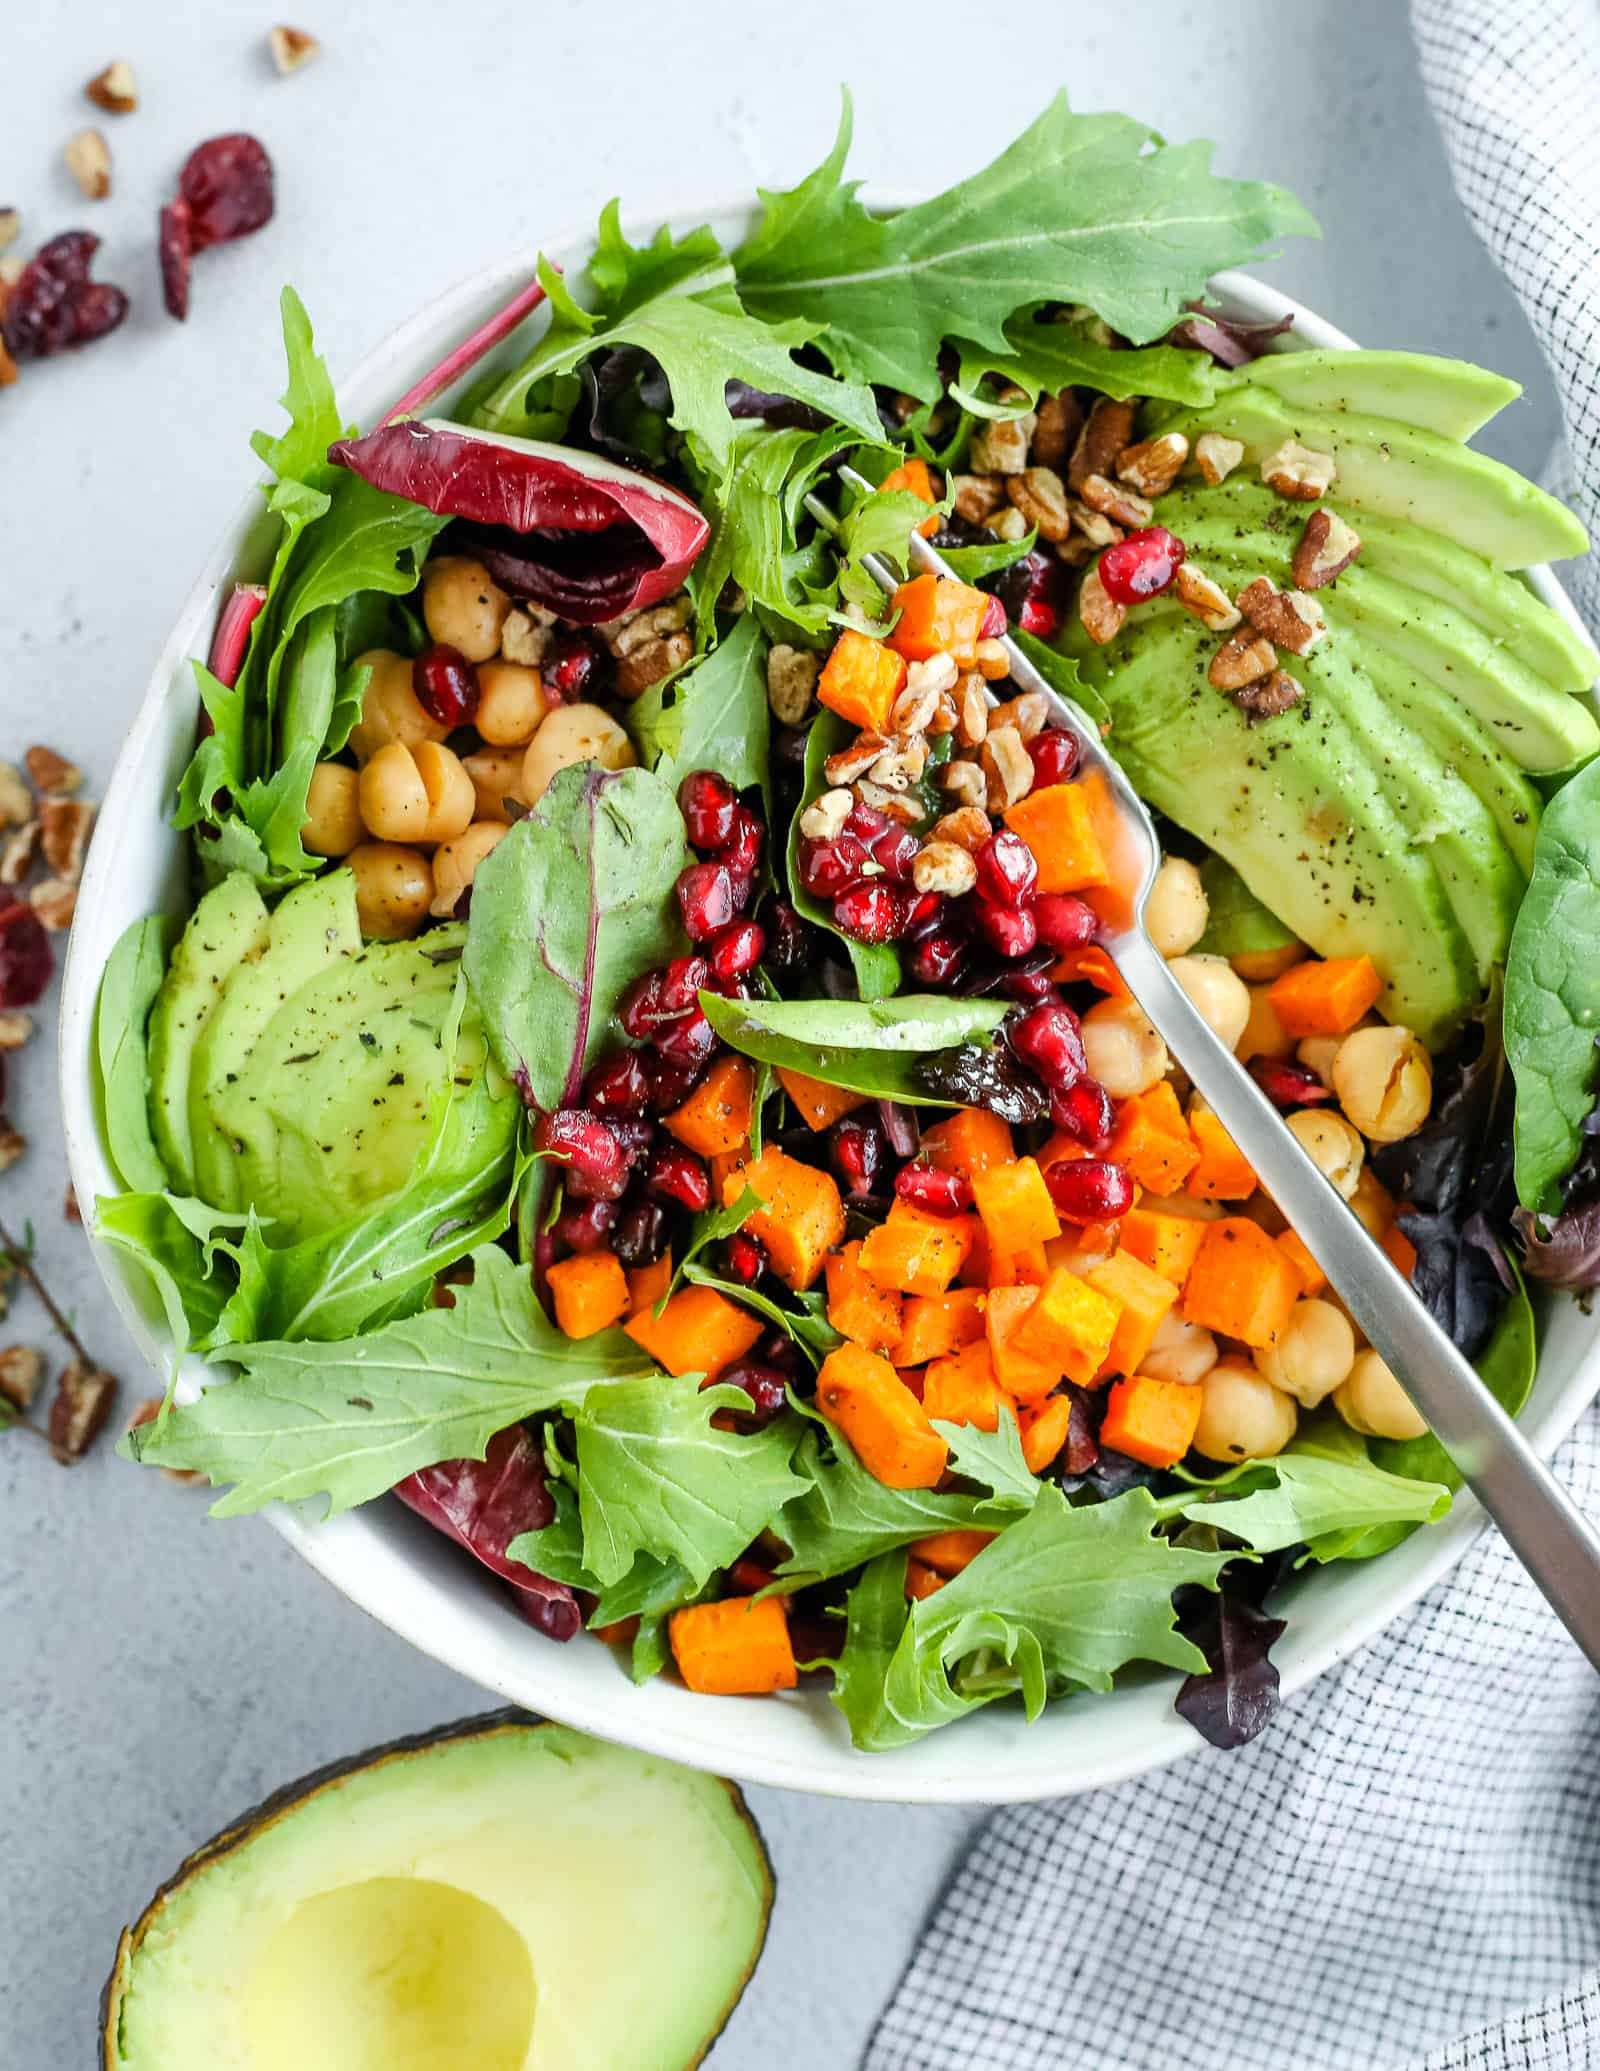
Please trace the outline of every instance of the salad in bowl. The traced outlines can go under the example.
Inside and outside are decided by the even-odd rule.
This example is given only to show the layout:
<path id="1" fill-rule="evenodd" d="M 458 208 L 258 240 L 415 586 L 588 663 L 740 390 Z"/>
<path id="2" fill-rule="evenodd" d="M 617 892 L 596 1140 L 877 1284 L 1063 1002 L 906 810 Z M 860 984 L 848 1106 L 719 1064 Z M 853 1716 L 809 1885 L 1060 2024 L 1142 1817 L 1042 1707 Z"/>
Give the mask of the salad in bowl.
<path id="1" fill-rule="evenodd" d="M 833 154 L 729 237 L 706 225 L 633 240 L 608 208 L 582 270 L 541 260 L 534 279 L 386 409 L 347 424 L 297 299 L 284 293 L 288 425 L 254 442 L 273 479 L 191 677 L 200 720 L 174 789 L 183 894 L 125 929 L 97 972 L 98 1243 L 171 1345 L 174 1387 L 127 1451 L 223 1486 L 215 1513 L 405 1505 L 498 1579 L 530 1649 L 592 1649 L 617 1718 L 660 1677 L 678 1708 L 783 1691 L 814 1733 L 830 1696 L 857 1750 L 892 1751 L 993 1705 L 1022 1717 L 1171 1671 L 1188 1726 L 1233 1745 L 1271 1716 L 1274 1643 L 1310 1586 L 1438 1525 L 1460 1477 L 1128 992 L 1099 937 L 1123 901 L 1113 807 L 1055 706 L 1009 682 L 1007 634 L 1111 750 L 1157 818 L 1165 857 L 1144 919 L 1193 1002 L 1252 1072 L 1334 1188 L 1514 1412 L 1533 1385 L 1538 1332 L 1523 1275 L 1579 1285 L 1593 1260 L 1594 981 L 1572 947 L 1596 921 L 1594 653 L 1538 565 L 1585 549 L 1567 508 L 1465 443 L 1517 390 L 1490 372 L 1438 357 L 1312 347 L 1215 277 L 1311 222 L 1281 190 L 1212 176 L 1204 153 L 1058 101 L 986 171 L 911 209 L 870 209 Z M 949 572 L 916 573 L 914 532 Z"/>

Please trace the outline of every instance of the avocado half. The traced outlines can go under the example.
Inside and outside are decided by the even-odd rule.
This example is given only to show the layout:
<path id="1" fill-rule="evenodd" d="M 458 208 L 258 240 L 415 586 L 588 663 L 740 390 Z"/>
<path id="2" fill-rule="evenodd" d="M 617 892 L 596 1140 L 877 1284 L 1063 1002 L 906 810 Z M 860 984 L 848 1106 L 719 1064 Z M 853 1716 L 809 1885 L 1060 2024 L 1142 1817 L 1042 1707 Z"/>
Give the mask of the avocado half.
<path id="1" fill-rule="evenodd" d="M 455 2071 L 681 2071 L 701 2063 L 741 1996 L 763 1948 L 775 1886 L 759 1831 L 736 1785 L 512 1711 L 476 1717 L 359 1755 L 288 1786 L 193 1853 L 122 1937 L 101 2004 L 99 2066 L 104 2071 Z"/>

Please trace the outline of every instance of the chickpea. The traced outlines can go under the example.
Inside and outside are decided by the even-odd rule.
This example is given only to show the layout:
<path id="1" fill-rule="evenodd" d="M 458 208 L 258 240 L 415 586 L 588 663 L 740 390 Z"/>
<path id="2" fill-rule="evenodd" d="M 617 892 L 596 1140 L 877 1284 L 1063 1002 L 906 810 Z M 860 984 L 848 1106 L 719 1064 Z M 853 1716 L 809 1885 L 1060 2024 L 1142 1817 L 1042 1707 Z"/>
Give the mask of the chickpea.
<path id="1" fill-rule="evenodd" d="M 365 940 L 396 940 L 414 936 L 427 917 L 433 893 L 432 871 L 427 857 L 414 848 L 382 842 L 364 843 L 350 853 L 347 862 L 355 877 L 358 920 Z"/>
<path id="2" fill-rule="evenodd" d="M 1345 1381 L 1333 1393 L 1334 1408 L 1349 1426 L 1363 1435 L 1404 1441 L 1424 1436 L 1428 1427 L 1390 1368 L 1374 1350 L 1359 1352 Z"/>
<path id="3" fill-rule="evenodd" d="M 1149 1090 L 1165 1076 L 1170 1062 L 1165 1043 L 1141 1010 L 1132 1000 L 1109 998 L 1099 1002 L 1083 1016 L 1082 1031 L 1088 1070 L 1114 1099 L 1128 1098 Z"/>
<path id="4" fill-rule="evenodd" d="M 310 853 L 326 857 L 342 857 L 361 842 L 366 832 L 359 809 L 359 778 L 357 770 L 335 762 L 319 762 L 312 773 L 307 798 L 307 818 L 301 829 L 301 842 Z"/>
<path id="5" fill-rule="evenodd" d="M 430 813 L 429 798 L 411 748 L 399 741 L 391 741 L 375 752 L 359 774 L 359 798 L 361 815 L 367 829 L 382 842 L 422 840 Z"/>
<path id="6" fill-rule="evenodd" d="M 1212 1367 L 1202 1380 L 1202 1409 L 1193 1444 L 1204 1457 L 1222 1463 L 1275 1456 L 1283 1450 L 1295 1433 L 1299 1413 L 1293 1398 L 1271 1384 L 1259 1371 L 1231 1358 Z"/>
<path id="7" fill-rule="evenodd" d="M 1364 1164 L 1353 1192 L 1349 1198 L 1351 1207 L 1367 1232 L 1376 1241 L 1381 1242 L 1395 1223 L 1396 1205 L 1393 1197 L 1369 1166 Z"/>
<path id="8" fill-rule="evenodd" d="M 1244 1063 L 1257 1056 L 1284 1061 L 1294 1055 L 1295 1041 L 1284 1029 L 1270 998 L 1268 985 L 1252 985 L 1248 987 L 1250 1006 L 1244 1031 L 1235 1052 Z"/>
<path id="9" fill-rule="evenodd" d="M 472 663 L 485 662 L 499 652 L 502 628 L 510 608 L 510 597 L 496 585 L 480 562 L 466 557 L 445 556 L 429 559 L 423 573 L 423 616 L 432 639 L 455 648 Z"/>
<path id="10" fill-rule="evenodd" d="M 441 843 L 433 855 L 433 897 L 429 912 L 436 918 L 448 918 L 453 915 L 460 896 L 473 882 L 478 865 L 510 830 L 507 822 L 492 820 L 479 820 L 470 825 L 460 836 Z"/>
<path id="11" fill-rule="evenodd" d="M 582 703 L 561 707 L 551 712 L 529 744 L 523 764 L 520 795 L 531 806 L 537 802 L 558 772 L 567 767 L 595 760 L 607 771 L 633 766 L 637 760 L 633 744 L 620 724 L 598 706 Z"/>
<path id="12" fill-rule="evenodd" d="M 1412 1032 L 1402 1026 L 1380 1026 L 1353 1031 L 1341 1044 L 1332 1062 L 1332 1085 L 1347 1116 L 1368 1138 L 1380 1143 L 1393 1143 L 1413 1133 L 1427 1119 L 1432 1099 L 1432 1066 L 1428 1052 Z"/>
<path id="13" fill-rule="evenodd" d="M 516 801 L 525 757 L 523 748 L 511 746 L 477 749 L 462 758 L 462 765 L 473 785 L 475 794 L 475 818 L 509 820 L 506 804 L 508 798 Z"/>
<path id="14" fill-rule="evenodd" d="M 1303 944 L 1295 942 L 1276 949 L 1237 953 L 1229 959 L 1232 968 L 1240 978 L 1251 984 L 1269 984 L 1306 958 L 1307 950 Z"/>
<path id="15" fill-rule="evenodd" d="M 1155 1379 L 1192 1385 L 1198 1384 L 1218 1361 L 1218 1348 L 1212 1332 L 1186 1320 L 1173 1309 L 1162 1320 L 1140 1367 L 1140 1372 Z"/>
<path id="16" fill-rule="evenodd" d="M 487 663 L 478 671 L 480 695 L 475 724 L 484 741 L 495 746 L 526 745 L 545 716 L 549 703 L 539 670 L 502 660 Z"/>
<path id="17" fill-rule="evenodd" d="M 430 844 L 453 840 L 464 833 L 475 817 L 475 788 L 457 756 L 449 748 L 437 743 L 422 743 L 413 752 L 413 760 L 427 799 L 428 815 L 420 840 Z"/>
<path id="18" fill-rule="evenodd" d="M 1298 1301 L 1274 1344 L 1254 1351 L 1254 1365 L 1273 1386 L 1293 1396 L 1304 1408 L 1315 1408 L 1348 1377 L 1357 1354 L 1354 1333 L 1346 1316 L 1329 1302 L 1306 1297 Z"/>
<path id="19" fill-rule="evenodd" d="M 363 765 L 379 748 L 396 741 L 412 747 L 425 740 L 444 740 L 449 730 L 434 719 L 418 701 L 412 687 L 412 663 L 408 658 L 386 650 L 371 650 L 358 657 L 358 666 L 367 666 L 371 672 L 363 700 L 362 715 L 351 734 L 349 746 Z"/>
<path id="20" fill-rule="evenodd" d="M 1145 924 L 1152 941 L 1164 958 L 1176 958 L 1191 950 L 1204 933 L 1209 916 L 1209 903 L 1196 866 L 1181 857 L 1167 857 L 1161 864 L 1145 907 Z"/>
<path id="21" fill-rule="evenodd" d="M 1288 1127 L 1323 1174 L 1346 1202 L 1351 1199 L 1357 1187 L 1365 1156 L 1365 1147 L 1359 1134 L 1344 1118 L 1324 1109 L 1302 1109 L 1288 1116 Z"/>
<path id="22" fill-rule="evenodd" d="M 1250 996 L 1245 983 L 1237 977 L 1224 957 L 1209 955 L 1185 955 L 1170 960 L 1169 967 L 1198 1013 L 1229 1050 L 1235 1049 L 1244 1035 L 1250 1016 Z"/>

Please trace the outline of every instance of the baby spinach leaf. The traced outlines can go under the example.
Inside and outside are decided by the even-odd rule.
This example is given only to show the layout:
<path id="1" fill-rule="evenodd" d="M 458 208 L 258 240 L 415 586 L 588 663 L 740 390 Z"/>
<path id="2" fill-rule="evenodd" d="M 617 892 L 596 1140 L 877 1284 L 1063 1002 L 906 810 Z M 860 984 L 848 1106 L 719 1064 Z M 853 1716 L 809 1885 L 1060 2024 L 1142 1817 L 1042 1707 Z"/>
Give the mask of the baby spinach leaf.
<path id="1" fill-rule="evenodd" d="M 682 949 L 682 939 L 673 892 L 678 874 L 691 860 L 673 791 L 658 775 L 636 768 L 608 772 L 591 763 L 565 769 L 481 865 L 476 876 L 463 964 L 496 1059 L 530 1105 L 546 1111 L 574 1102 L 591 1055 L 606 1041 L 618 1002 L 629 983 Z"/>
<path id="2" fill-rule="evenodd" d="M 804 809 L 828 787 L 824 766 L 827 758 L 848 745 L 855 736 L 850 724 L 825 707 L 818 711 L 807 738 L 802 801 L 791 824 L 787 852 L 787 875 L 791 901 L 803 917 L 838 937 L 844 944 L 856 977 L 857 990 L 864 1001 L 886 998 L 898 991 L 901 975 L 900 955 L 894 944 L 866 944 L 844 935 L 833 923 L 831 908 L 806 890 L 799 873 L 800 817 Z"/>
<path id="3" fill-rule="evenodd" d="M 107 1150 L 123 1185 L 131 1191 L 162 1194 L 170 1181 L 152 1136 L 149 1117 L 147 1023 L 177 930 L 167 917 L 156 915 L 133 923 L 118 939 L 105 966 L 96 1007 L 95 1044 Z"/>
<path id="4" fill-rule="evenodd" d="M 997 541 L 992 545 L 981 542 L 967 545 L 940 545 L 940 556 L 954 575 L 963 582 L 975 585 L 988 576 L 1002 571 L 1027 555 L 1036 543 L 1038 530 L 1031 528 L 1023 537 L 1015 541 Z"/>
<path id="5" fill-rule="evenodd" d="M 832 1458 L 824 1458 L 819 1435 L 810 1431 L 802 1443 L 797 1465 L 812 1484 L 792 1499 L 772 1522 L 772 1528 L 791 1550 L 777 1574 L 822 1579 L 845 1573 L 877 1556 L 932 1533 L 973 1526 L 981 1521 L 980 1501 L 972 1496 L 887 1487 L 870 1474 L 844 1439 L 834 1436 Z"/>
<path id="6" fill-rule="evenodd" d="M 216 1326 L 234 1290 L 233 1276 L 218 1270 L 217 1257 L 226 1249 L 220 1239 L 248 1231 L 246 1218 L 209 1209 L 204 1203 L 165 1192 L 138 1192 L 96 1199 L 95 1232 L 140 1272 L 157 1301 L 172 1347 L 169 1375 L 174 1377 L 184 1352 L 203 1343 Z"/>
<path id="7" fill-rule="evenodd" d="M 213 1506 L 214 1516 L 241 1515 L 270 1503 L 324 1495 L 330 1516 L 377 1496 L 409 1474 L 447 1459 L 482 1458 L 490 1438 L 512 1423 L 557 1407 L 576 1409 L 595 1384 L 648 1375 L 656 1385 L 655 1365 L 619 1329 L 569 1341 L 543 1315 L 527 1272 L 492 1244 L 473 1254 L 473 1282 L 456 1290 L 453 1308 L 430 1309 L 339 1344 L 270 1342 L 234 1347 L 227 1356 L 241 1368 L 238 1378 L 212 1385 L 195 1401 L 175 1405 L 164 1421 L 129 1433 L 123 1449 L 141 1463 L 192 1469 L 234 1487 Z"/>
<path id="8" fill-rule="evenodd" d="M 701 1007 L 729 1046 L 760 1061 L 877 1097 L 941 1105 L 960 1104 L 936 1099 L 922 1088 L 914 1072 L 919 1058 L 929 1051 L 951 1049 L 976 1039 L 985 1042 L 1006 1014 L 1004 1003 L 929 995 L 909 995 L 871 1001 L 783 1001 L 733 1000 L 702 992 Z"/>
<path id="9" fill-rule="evenodd" d="M 851 133 L 848 98 L 835 146 L 823 164 L 792 191 L 762 193 L 764 220 L 734 258 L 745 307 L 771 320 L 799 315 L 822 330 L 821 345 L 837 370 L 931 400 L 938 392 L 937 358 L 944 338 L 959 338 L 1004 355 L 1010 348 L 1005 326 L 1016 313 L 1047 301 L 1081 301 L 1137 344 L 1163 335 L 1216 270 L 1247 262 L 1267 240 L 1286 233 L 1316 234 L 1313 220 L 1285 191 L 1271 186 L 1220 180 L 1209 171 L 1209 145 L 1167 146 L 1143 125 L 1121 115 L 1073 115 L 1063 92 L 991 166 L 933 199 L 895 215 L 874 214 L 842 173 Z"/>
<path id="10" fill-rule="evenodd" d="M 820 635 L 827 627 L 837 596 L 837 573 L 830 560 L 798 547 L 803 501 L 827 463 L 849 448 L 859 460 L 859 432 L 831 427 L 818 431 L 750 426 L 741 428 L 725 475 L 708 474 L 701 497 L 713 524 L 712 537 L 695 572 L 694 585 L 702 634 L 709 637 L 718 604 L 730 579 L 744 591 L 750 603 L 806 636 Z"/>
<path id="11" fill-rule="evenodd" d="M 723 641 L 681 675 L 645 693 L 627 710 L 627 723 L 646 763 L 675 795 L 683 776 L 706 768 L 720 773 L 739 791 L 758 784 L 770 810 L 770 718 L 765 675 L 767 644 L 754 613 L 746 610 Z"/>
<path id="12" fill-rule="evenodd" d="M 1561 1206 L 1561 1181 L 1577 1159 L 1600 1079 L 1600 963 L 1595 947 L 1600 938 L 1600 764 L 1597 760 L 1569 780 L 1544 811 L 1535 846 L 1532 875 L 1513 928 L 1506 966 L 1504 1009 L 1505 1050 L 1516 1082 L 1514 1129 L 1516 1189 L 1521 1203 L 1532 1213 L 1554 1214 Z"/>

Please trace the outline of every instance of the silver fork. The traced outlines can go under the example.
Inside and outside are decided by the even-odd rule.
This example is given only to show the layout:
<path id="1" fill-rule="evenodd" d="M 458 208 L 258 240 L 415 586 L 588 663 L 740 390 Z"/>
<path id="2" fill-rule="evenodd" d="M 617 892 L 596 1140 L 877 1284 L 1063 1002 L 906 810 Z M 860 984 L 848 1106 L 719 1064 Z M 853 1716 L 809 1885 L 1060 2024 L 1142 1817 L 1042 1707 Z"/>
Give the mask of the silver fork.
<path id="1" fill-rule="evenodd" d="M 1162 857 L 1153 822 L 1087 715 L 1050 685 L 1008 633 L 1003 639 L 1013 683 L 1045 698 L 1054 721 L 1075 733 L 1081 749 L 1080 772 L 1099 772 L 1120 811 L 1130 874 L 1137 873 L 1126 926 L 1102 929 L 1100 940 L 1130 991 L 1308 1249 L 1371 1344 L 1393 1371 L 1434 1434 L 1593 1666 L 1600 1670 L 1600 1537 L 1466 1360 L 1299 1144 L 1256 1083 L 1198 1013 L 1147 934 L 1143 913 Z M 913 531 L 909 551 L 919 572 L 953 575 L 939 553 Z M 899 585 L 895 572 L 874 555 L 861 562 L 887 595 Z M 832 534 L 838 518 L 820 497 L 812 495 L 806 508 Z M 847 466 L 839 478 L 860 494 L 873 486 Z"/>

